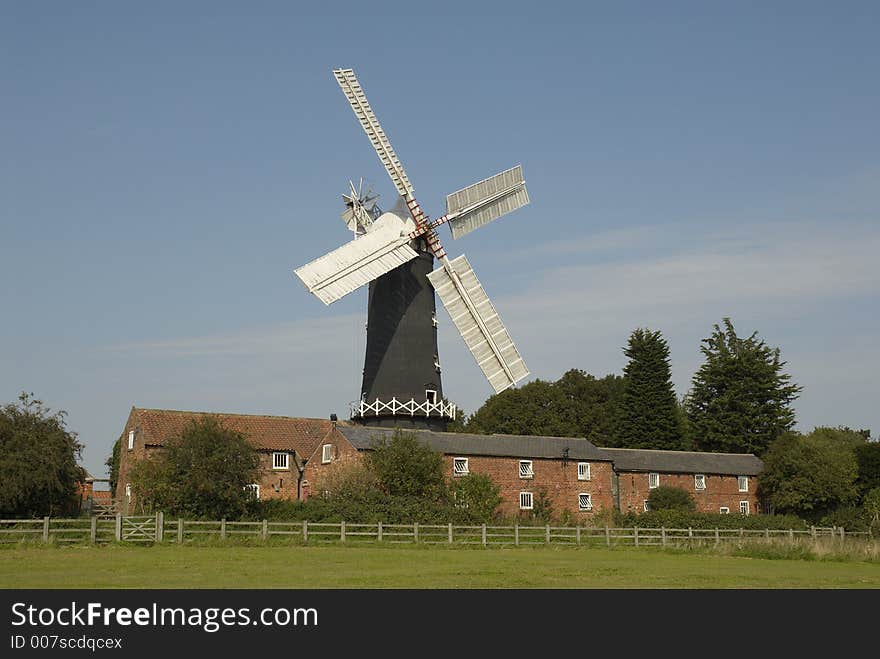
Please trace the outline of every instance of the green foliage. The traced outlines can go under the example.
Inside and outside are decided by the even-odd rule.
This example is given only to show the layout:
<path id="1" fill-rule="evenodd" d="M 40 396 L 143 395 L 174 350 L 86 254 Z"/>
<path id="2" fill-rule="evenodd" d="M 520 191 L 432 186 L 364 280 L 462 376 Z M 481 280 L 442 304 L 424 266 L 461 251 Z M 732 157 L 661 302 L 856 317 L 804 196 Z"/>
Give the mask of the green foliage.
<path id="1" fill-rule="evenodd" d="M 849 505 L 838 507 L 820 519 L 818 525 L 826 527 L 843 527 L 846 531 L 861 532 L 868 531 L 871 526 L 871 516 L 869 510 L 864 506 Z"/>
<path id="2" fill-rule="evenodd" d="M 611 441 L 616 402 L 620 397 L 623 387 L 623 377 L 612 375 L 599 379 L 578 369 L 571 369 L 555 382 L 535 380 L 515 389 L 508 389 L 491 397 L 469 417 L 466 426 L 468 432 L 487 434 L 536 435 L 582 437 L 600 445 L 606 445 Z"/>
<path id="3" fill-rule="evenodd" d="M 853 503 L 857 497 L 856 479 L 858 474 L 854 447 L 841 442 L 839 438 L 819 430 L 806 435 L 790 432 L 773 442 L 763 458 L 764 470 L 758 477 L 758 495 L 779 512 L 795 514 L 807 519 L 816 520 L 831 513 L 837 507 Z"/>
<path id="4" fill-rule="evenodd" d="M 76 433 L 66 429 L 65 411 L 53 412 L 31 394 L 21 393 L 18 404 L 9 404 L 0 409 L 0 517 L 32 517 L 48 515 L 73 514 L 78 510 L 77 487 L 84 482 L 85 472 L 77 463 L 83 446 L 76 440 Z"/>
<path id="5" fill-rule="evenodd" d="M 472 473 L 456 479 L 450 487 L 452 500 L 456 506 L 465 508 L 475 517 L 480 520 L 487 520 L 493 518 L 502 501 L 500 494 L 500 487 L 495 484 L 487 474 Z"/>
<path id="6" fill-rule="evenodd" d="M 806 521 L 794 515 L 752 515 L 693 512 L 679 509 L 658 511 L 619 513 L 614 514 L 614 523 L 622 527 L 659 528 L 664 527 L 668 528 L 721 529 L 748 529 L 753 530 L 776 529 L 790 529 L 803 530 L 809 527 Z"/>
<path id="7" fill-rule="evenodd" d="M 545 524 L 551 523 L 553 520 L 554 512 L 552 502 L 545 488 L 541 488 L 533 494 L 533 507 L 531 511 L 521 511 L 520 516 L 526 518 L 530 521 Z"/>
<path id="8" fill-rule="evenodd" d="M 856 446 L 854 450 L 858 468 L 858 478 L 856 484 L 860 492 L 863 496 L 870 491 L 880 487 L 880 442 L 876 441 L 871 441 Z"/>
<path id="9" fill-rule="evenodd" d="M 757 337 L 757 331 L 747 338 L 738 337 L 729 318 L 724 318 L 724 329 L 716 324 L 712 335 L 702 341 L 701 351 L 706 359 L 693 378 L 692 387 L 686 399 L 692 441 L 697 450 L 722 452 L 763 454 L 769 445 L 793 427 L 796 414 L 791 406 L 801 388 L 790 383 L 790 375 L 782 372 L 783 365 L 778 348 L 772 349 Z"/>
<path id="10" fill-rule="evenodd" d="M 651 490 L 648 499 L 649 510 L 654 511 L 673 510 L 692 511 L 696 511 L 696 503 L 690 493 L 681 488 L 670 486 L 660 486 Z"/>
<path id="11" fill-rule="evenodd" d="M 880 487 L 869 490 L 863 498 L 863 506 L 867 515 L 870 530 L 875 534 L 880 533 Z"/>
<path id="12" fill-rule="evenodd" d="M 190 518 L 237 519 L 246 511 L 248 500 L 253 496 L 245 487 L 257 481 L 259 458 L 243 434 L 223 427 L 216 419 L 206 418 L 199 421 L 192 421 L 178 437 L 173 438 L 166 443 L 164 451 L 148 459 L 137 462 L 132 471 L 132 482 L 134 493 L 143 507 L 161 510 L 169 514 Z"/>
<path id="13" fill-rule="evenodd" d="M 388 495 L 436 500 L 443 498 L 446 492 L 446 484 L 443 472 L 443 456 L 417 440 L 416 433 L 396 429 L 390 439 L 375 438 L 372 452 L 366 456 L 367 466 L 375 475 L 380 486 Z"/>
<path id="14" fill-rule="evenodd" d="M 672 384 L 668 345 L 660 332 L 639 328 L 632 332 L 624 352 L 629 359 L 624 371 L 624 383 L 623 392 L 617 407 L 617 422 L 613 438 L 613 446 L 624 448 L 637 448 L 671 450 L 684 450 L 688 448 L 680 421 L 678 405 Z"/>
<path id="15" fill-rule="evenodd" d="M 115 494 L 117 488 L 121 451 L 122 439 L 120 436 L 115 442 L 112 449 L 111 454 L 104 463 L 109 469 L 110 492 Z"/>

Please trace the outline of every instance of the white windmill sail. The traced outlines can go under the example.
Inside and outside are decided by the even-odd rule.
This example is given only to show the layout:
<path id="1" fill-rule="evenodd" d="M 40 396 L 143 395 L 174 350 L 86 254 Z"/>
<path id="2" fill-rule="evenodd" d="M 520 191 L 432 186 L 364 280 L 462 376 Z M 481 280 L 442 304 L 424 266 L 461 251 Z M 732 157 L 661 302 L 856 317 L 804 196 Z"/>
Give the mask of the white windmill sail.
<path id="1" fill-rule="evenodd" d="M 335 69 L 334 74 L 340 86 L 379 157 L 385 167 L 400 195 L 410 199 L 414 196 L 414 190 L 400 162 L 371 107 L 352 69 Z"/>
<path id="2" fill-rule="evenodd" d="M 409 229 L 411 225 L 389 214 L 385 214 L 372 225 L 376 229 L 293 271 L 312 293 L 328 305 L 361 286 L 405 263 L 417 257 L 417 253 L 411 248 L 409 235 L 401 235 L 403 229 Z"/>
<path id="3" fill-rule="evenodd" d="M 522 207 L 530 202 L 523 177 L 521 165 L 512 168 L 453 193 L 447 196 L 447 215 L 452 216 L 448 223 L 454 240 L 498 218 Z"/>
<path id="4" fill-rule="evenodd" d="M 496 393 L 506 389 L 527 376 L 529 372 L 497 312 L 488 297 L 465 256 L 461 255 L 428 274 L 429 279 L 473 356 Z"/>

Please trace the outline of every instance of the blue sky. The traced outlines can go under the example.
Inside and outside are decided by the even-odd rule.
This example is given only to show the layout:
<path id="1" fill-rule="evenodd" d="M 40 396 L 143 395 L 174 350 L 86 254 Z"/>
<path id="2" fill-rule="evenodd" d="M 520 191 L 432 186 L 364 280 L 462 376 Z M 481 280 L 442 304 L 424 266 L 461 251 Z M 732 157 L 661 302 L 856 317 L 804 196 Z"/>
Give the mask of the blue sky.
<path id="1" fill-rule="evenodd" d="M 294 3 L 29 3 L 0 4 L 0 402 L 12 402 L 23 389 L 68 412 L 68 423 L 85 445 L 83 464 L 97 476 L 132 406 L 342 418 L 359 392 L 364 346 L 365 290 L 327 307 L 308 293 L 291 271 L 351 238 L 338 216 L 348 179 L 364 176 L 390 208 L 395 192 L 331 74 L 333 67 L 354 67 L 429 216 L 442 215 L 446 194 L 521 162 L 532 204 L 458 241 L 440 234 L 449 255 L 467 254 L 536 379 L 554 379 L 573 366 L 598 376 L 622 371 L 626 339 L 636 326 L 660 330 L 670 343 L 675 391 L 683 396 L 700 361 L 699 342 L 727 315 L 742 335 L 756 331 L 788 361 L 786 369 L 804 390 L 796 404 L 799 429 L 838 424 L 880 430 L 878 373 L 880 212 L 880 10 L 876 3 L 532 3 L 525 9 L 513 3 L 332 3 L 326 11 L 302 10 Z M 492 393 L 444 312 L 440 312 L 440 353 L 446 394 L 470 413 Z"/>

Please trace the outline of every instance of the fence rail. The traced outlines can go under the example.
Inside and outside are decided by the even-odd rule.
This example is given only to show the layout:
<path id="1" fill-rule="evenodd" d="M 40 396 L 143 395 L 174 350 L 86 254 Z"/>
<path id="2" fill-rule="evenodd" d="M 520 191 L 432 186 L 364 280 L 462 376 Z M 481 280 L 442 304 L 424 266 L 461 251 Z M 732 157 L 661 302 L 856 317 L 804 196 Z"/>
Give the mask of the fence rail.
<path id="1" fill-rule="evenodd" d="M 560 545 L 581 546 L 674 546 L 705 545 L 735 542 L 761 542 L 829 539 L 843 541 L 848 538 L 874 539 L 870 533 L 845 531 L 843 527 L 812 527 L 808 529 L 680 528 L 603 527 L 583 526 L 570 527 L 517 525 L 511 526 L 434 524 L 337 523 L 298 521 L 213 521 L 168 519 L 160 512 L 153 516 L 128 517 L 120 515 L 107 519 L 96 517 L 68 519 L 50 518 L 19 520 L 0 520 L 0 544 L 25 542 L 86 543 L 130 542 L 149 543 L 182 543 L 200 538 L 248 537 L 264 541 L 276 538 L 311 544 L 341 543 L 428 544 L 499 546 Z"/>

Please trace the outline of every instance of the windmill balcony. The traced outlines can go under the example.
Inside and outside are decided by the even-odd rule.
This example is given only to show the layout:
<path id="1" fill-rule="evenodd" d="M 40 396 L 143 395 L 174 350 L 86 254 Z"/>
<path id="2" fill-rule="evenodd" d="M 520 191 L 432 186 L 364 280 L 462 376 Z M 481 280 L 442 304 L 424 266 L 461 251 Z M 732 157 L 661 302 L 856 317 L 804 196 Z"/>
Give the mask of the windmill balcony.
<path id="1" fill-rule="evenodd" d="M 383 401 L 377 398 L 373 402 L 359 401 L 351 404 L 350 409 L 352 419 L 371 416 L 408 416 L 441 417 L 456 420 L 456 404 L 448 403 L 441 400 L 436 402 L 429 400 L 419 401 L 412 399 L 403 402 L 393 397 L 388 401 Z"/>

